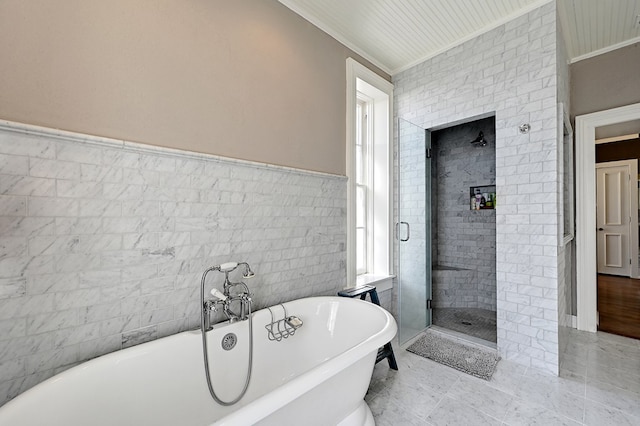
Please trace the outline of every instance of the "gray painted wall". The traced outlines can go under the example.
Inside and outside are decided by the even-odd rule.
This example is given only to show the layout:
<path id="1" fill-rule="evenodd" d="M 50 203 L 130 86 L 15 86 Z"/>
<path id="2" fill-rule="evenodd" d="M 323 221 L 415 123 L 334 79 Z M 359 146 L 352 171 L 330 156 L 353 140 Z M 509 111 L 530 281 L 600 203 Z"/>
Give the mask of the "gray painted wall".
<path id="1" fill-rule="evenodd" d="M 572 119 L 576 116 L 640 102 L 640 79 L 637 72 L 640 68 L 640 42 L 635 44 L 571 64 L 570 68 L 571 78 L 571 115 Z"/>
<path id="2" fill-rule="evenodd" d="M 112 0 L 108 2 L 92 0 L 69 0 L 58 2 L 31 0 L 27 1 L 0 1 L 0 57 L 4 59 L 0 68 L 0 118 L 13 121 L 155 145 L 344 175 L 346 170 L 344 139 L 346 128 L 345 120 L 346 58 L 353 57 L 386 79 L 390 77 L 276 0 L 213 1 L 207 0 Z"/>

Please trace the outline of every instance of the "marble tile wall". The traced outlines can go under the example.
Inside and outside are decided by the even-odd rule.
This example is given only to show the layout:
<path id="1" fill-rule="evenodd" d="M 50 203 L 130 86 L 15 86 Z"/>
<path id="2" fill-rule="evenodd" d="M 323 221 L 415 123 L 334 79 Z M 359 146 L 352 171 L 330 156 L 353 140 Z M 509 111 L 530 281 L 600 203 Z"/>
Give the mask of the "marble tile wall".
<path id="1" fill-rule="evenodd" d="M 206 267 L 228 261 L 248 261 L 257 275 L 248 283 L 254 295 L 254 309 L 310 295 L 332 295 L 345 286 L 346 178 L 220 158 L 2 122 L 0 126 L 0 405 L 53 374 L 93 357 L 199 326 L 198 298 L 201 273 Z M 221 276 L 209 275 L 208 287 L 221 286 Z"/>
<path id="2" fill-rule="evenodd" d="M 559 325 L 567 327 L 572 327 L 572 315 L 576 315 L 572 307 L 576 294 L 576 286 L 574 281 L 575 259 L 575 239 L 565 244 L 560 244 L 558 250 L 558 272 L 564 279 L 559 282 L 558 290 L 559 310 Z M 566 111 L 567 118 L 570 110 L 570 81 L 569 58 L 564 43 L 557 43 L 558 102 L 563 104 L 563 115 Z M 563 208 L 559 210 L 559 231 L 562 235 L 570 233 L 575 234 L 574 230 L 564 230 L 564 223 L 565 205 L 570 202 L 569 198 L 573 195 L 569 192 L 568 187 L 573 187 L 575 192 L 575 184 L 573 176 L 573 168 L 571 164 L 573 157 L 565 156 L 563 144 L 559 144 L 558 149 L 559 156 L 562 160 L 558 172 L 560 182 L 565 182 L 564 173 L 569 173 L 568 181 L 569 185 L 563 185 L 563 189 L 560 195 Z M 562 27 L 557 21 L 557 31 L 558 37 L 562 37 Z M 562 137 L 564 142 L 564 131 L 560 127 Z M 558 119 L 564 121 L 564 116 Z M 574 139 L 571 135 L 571 144 Z"/>
<path id="3" fill-rule="evenodd" d="M 479 290 L 478 272 L 471 269 L 447 268 L 440 267 L 432 271 L 432 291 L 433 299 L 432 304 L 433 308 L 479 308 L 488 309 L 484 303 L 479 304 L 479 298 L 483 301 L 488 298 L 483 291 Z M 494 306 L 495 304 L 495 295 L 494 297 Z"/>
<path id="4" fill-rule="evenodd" d="M 558 370 L 558 285 L 564 278 L 558 251 L 561 236 L 558 231 L 561 187 L 558 152 L 558 92 L 557 43 L 561 42 L 557 35 L 556 2 L 550 2 L 526 14 L 394 76 L 395 111 L 397 116 L 427 129 L 450 125 L 496 114 L 496 181 L 498 202 L 496 212 L 496 257 L 498 350 L 503 358 L 557 374 Z M 518 126 L 529 123 L 532 131 L 525 134 L 519 133 Z"/>

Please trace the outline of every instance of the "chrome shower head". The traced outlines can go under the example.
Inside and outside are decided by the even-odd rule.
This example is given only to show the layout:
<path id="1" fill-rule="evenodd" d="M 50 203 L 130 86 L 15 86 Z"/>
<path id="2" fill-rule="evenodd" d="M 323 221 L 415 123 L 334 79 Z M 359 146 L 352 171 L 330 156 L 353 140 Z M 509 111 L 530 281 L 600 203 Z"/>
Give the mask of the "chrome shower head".
<path id="1" fill-rule="evenodd" d="M 478 137 L 472 141 L 470 143 L 476 146 L 485 146 L 487 145 L 487 141 L 484 137 L 484 135 L 482 131 L 480 131 Z"/>

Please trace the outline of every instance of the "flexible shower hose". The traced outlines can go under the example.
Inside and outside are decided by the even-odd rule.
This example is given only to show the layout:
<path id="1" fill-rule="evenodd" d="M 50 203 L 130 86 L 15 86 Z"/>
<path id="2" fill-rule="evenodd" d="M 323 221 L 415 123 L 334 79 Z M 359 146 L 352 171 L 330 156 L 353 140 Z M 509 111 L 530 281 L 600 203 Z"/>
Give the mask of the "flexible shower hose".
<path id="1" fill-rule="evenodd" d="M 211 382 L 208 358 L 208 351 L 205 327 L 205 315 L 208 315 L 204 308 L 204 288 L 205 278 L 207 274 L 211 269 L 207 269 L 203 275 L 201 283 L 201 329 L 204 361 L 205 375 L 209 391 L 213 399 L 219 404 L 225 406 L 235 405 L 246 393 L 250 382 L 252 370 L 253 338 L 252 318 L 251 307 L 251 300 L 248 304 L 249 348 L 248 366 L 245 384 L 239 396 L 231 401 L 223 401 L 216 395 Z"/>

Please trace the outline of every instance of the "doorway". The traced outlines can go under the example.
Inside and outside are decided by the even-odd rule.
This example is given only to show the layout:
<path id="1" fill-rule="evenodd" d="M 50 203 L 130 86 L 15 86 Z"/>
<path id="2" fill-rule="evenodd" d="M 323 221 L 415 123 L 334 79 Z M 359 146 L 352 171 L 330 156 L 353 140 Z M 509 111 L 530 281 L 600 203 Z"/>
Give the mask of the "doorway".
<path id="1" fill-rule="evenodd" d="M 596 205 L 595 131 L 598 127 L 627 122 L 640 119 L 640 103 L 576 117 L 576 246 L 577 318 L 577 329 L 593 332 L 597 331 L 597 266 L 596 209 L 592 208 Z M 637 232 L 631 232 L 632 237 L 638 238 Z M 635 263 L 637 269 L 637 259 Z"/>
<path id="2" fill-rule="evenodd" d="M 495 115 L 476 117 L 457 125 L 428 130 L 402 119 L 398 119 L 398 178 L 397 197 L 398 291 L 399 343 L 405 343 L 433 324 L 454 333 L 463 333 L 465 338 L 477 339 L 493 347 L 497 341 L 496 246 L 496 192 Z"/>
<path id="3" fill-rule="evenodd" d="M 620 129 L 616 127 L 614 132 L 609 128 L 597 128 L 596 154 L 597 198 L 597 232 L 598 274 L 597 284 L 598 330 L 629 337 L 640 339 L 640 280 L 631 278 L 634 274 L 633 261 L 638 258 L 638 248 L 632 237 L 637 226 L 638 211 L 636 206 L 637 188 L 637 164 L 640 157 L 640 138 L 637 133 L 618 136 Z M 634 122 L 636 130 L 640 122 Z M 629 224 L 624 222 L 628 216 Z"/>

